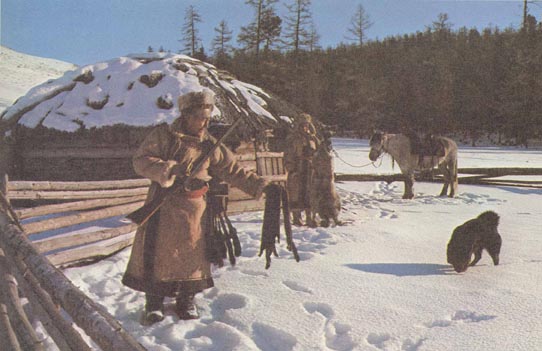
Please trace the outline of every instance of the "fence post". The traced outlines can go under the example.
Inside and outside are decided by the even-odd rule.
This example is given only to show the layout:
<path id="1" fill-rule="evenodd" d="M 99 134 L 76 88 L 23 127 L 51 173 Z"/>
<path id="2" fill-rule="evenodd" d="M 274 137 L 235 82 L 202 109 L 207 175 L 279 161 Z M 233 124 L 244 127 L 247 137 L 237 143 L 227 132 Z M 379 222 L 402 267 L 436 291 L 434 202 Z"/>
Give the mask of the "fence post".
<path id="1" fill-rule="evenodd" d="M 9 203 L 8 190 L 8 183 L 9 179 L 7 173 L 2 174 L 0 168 L 0 191 L 4 196 Z"/>

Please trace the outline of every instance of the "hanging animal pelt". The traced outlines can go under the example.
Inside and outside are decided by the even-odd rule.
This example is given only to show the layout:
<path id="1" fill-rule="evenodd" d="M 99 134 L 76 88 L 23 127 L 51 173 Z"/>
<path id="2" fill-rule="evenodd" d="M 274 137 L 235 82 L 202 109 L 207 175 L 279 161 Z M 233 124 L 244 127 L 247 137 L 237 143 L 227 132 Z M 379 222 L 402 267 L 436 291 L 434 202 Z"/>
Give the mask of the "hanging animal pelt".
<path id="1" fill-rule="evenodd" d="M 210 195 L 207 199 L 207 225 L 210 230 L 207 231 L 206 240 L 207 251 L 206 252 L 208 261 L 220 267 L 224 266 L 223 260 L 227 258 L 233 267 L 236 263 L 236 257 L 241 256 L 241 245 L 236 231 L 227 215 L 227 197 L 218 195 Z"/>
<path id="2" fill-rule="evenodd" d="M 266 262 L 265 269 L 269 268 L 271 264 L 271 255 L 279 257 L 274 243 L 280 243 L 280 216 L 282 207 L 283 219 L 287 244 L 287 249 L 292 252 L 296 261 L 299 262 L 300 259 L 292 237 L 292 230 L 289 211 L 287 193 L 284 187 L 277 184 L 271 184 L 266 187 L 266 197 L 260 248 L 259 257 L 265 252 Z"/>

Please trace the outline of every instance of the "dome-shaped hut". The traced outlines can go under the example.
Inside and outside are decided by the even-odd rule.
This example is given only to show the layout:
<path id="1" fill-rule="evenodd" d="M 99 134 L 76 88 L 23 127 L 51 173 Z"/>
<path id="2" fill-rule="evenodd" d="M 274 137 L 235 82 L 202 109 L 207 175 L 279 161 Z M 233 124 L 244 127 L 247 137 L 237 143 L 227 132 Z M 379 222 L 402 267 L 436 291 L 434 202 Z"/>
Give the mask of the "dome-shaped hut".
<path id="1" fill-rule="evenodd" d="M 269 149 L 280 152 L 280 140 L 273 139 L 272 135 L 284 135 L 299 112 L 292 106 L 256 86 L 239 81 L 229 73 L 219 70 L 214 66 L 183 55 L 160 53 L 150 53 L 123 57 L 82 67 L 66 73 L 62 77 L 34 87 L 24 96 L 19 99 L 0 116 L 0 136 L 10 141 L 8 170 L 11 179 L 42 180 L 102 180 L 136 178 L 131 165 L 131 155 L 151 128 L 161 123 L 170 123 L 178 117 L 177 97 L 182 94 L 207 88 L 215 92 L 217 101 L 210 128 L 220 131 L 220 126 L 227 126 L 239 118 L 244 119 L 229 144 L 241 152 L 252 152 L 256 149 Z"/>

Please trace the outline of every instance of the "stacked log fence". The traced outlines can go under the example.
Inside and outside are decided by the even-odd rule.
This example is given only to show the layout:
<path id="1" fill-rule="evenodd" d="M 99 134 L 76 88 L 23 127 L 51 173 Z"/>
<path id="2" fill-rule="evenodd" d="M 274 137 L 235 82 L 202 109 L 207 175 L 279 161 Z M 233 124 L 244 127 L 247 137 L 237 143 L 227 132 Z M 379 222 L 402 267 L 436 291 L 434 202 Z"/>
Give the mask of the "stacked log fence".
<path id="1" fill-rule="evenodd" d="M 537 176 L 542 176 L 542 168 L 531 168 L 509 167 L 507 168 L 458 168 L 459 175 L 458 180 L 459 184 L 479 185 L 500 186 L 520 187 L 531 188 L 542 188 L 542 180 L 524 179 L 520 177 Z M 401 174 L 336 174 L 335 178 L 337 182 L 348 181 L 384 181 L 388 183 L 396 181 L 403 181 L 405 177 Z M 443 182 L 442 174 L 436 169 L 425 172 L 421 172 L 415 176 L 417 181 L 434 182 Z"/>

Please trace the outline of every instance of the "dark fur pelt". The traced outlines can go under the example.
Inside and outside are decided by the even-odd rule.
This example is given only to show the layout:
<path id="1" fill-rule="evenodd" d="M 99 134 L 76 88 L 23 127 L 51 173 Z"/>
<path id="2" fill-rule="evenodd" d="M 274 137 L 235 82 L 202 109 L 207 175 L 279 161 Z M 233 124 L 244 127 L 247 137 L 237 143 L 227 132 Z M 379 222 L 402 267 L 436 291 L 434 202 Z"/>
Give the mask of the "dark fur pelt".
<path id="1" fill-rule="evenodd" d="M 492 211 L 487 211 L 457 227 L 453 232 L 447 247 L 447 262 L 451 264 L 456 272 L 460 273 L 466 271 L 469 266 L 473 266 L 481 259 L 482 251 L 485 249 L 492 258 L 494 265 L 499 265 L 499 257 L 502 241 L 500 234 L 498 233 L 499 215 Z M 474 260 L 470 261 L 474 253 Z"/>

